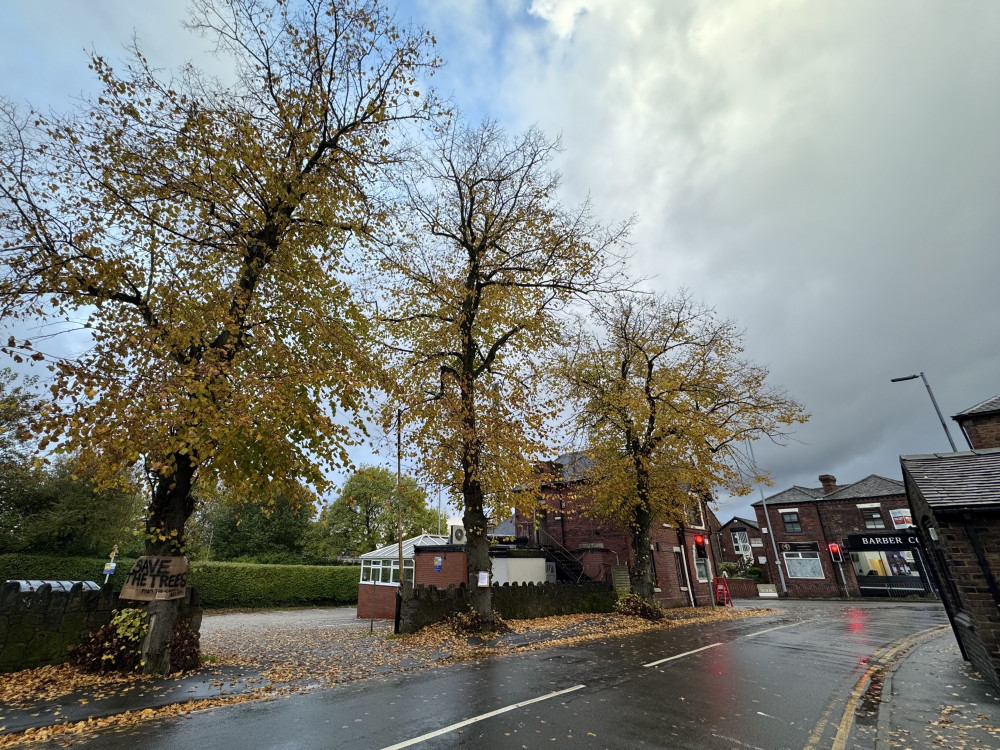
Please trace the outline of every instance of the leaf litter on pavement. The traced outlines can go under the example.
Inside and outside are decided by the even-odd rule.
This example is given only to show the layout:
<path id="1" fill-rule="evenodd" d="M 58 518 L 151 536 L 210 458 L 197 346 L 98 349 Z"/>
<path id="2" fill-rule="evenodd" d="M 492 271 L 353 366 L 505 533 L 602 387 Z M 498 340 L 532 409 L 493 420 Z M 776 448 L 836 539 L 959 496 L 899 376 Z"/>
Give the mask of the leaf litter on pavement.
<path id="1" fill-rule="evenodd" d="M 368 621 L 359 620 L 358 625 L 338 628 L 289 626 L 245 627 L 204 634 L 201 641 L 202 652 L 212 662 L 202 673 L 208 676 L 227 664 L 256 668 L 262 676 L 239 679 L 244 684 L 220 693 L 219 697 L 184 702 L 8 734 L 0 734 L 0 748 L 55 739 L 66 747 L 85 733 L 110 727 L 125 729 L 141 722 L 171 717 L 245 701 L 271 699 L 277 696 L 393 673 L 450 664 L 471 659 L 494 657 L 521 651 L 568 645 L 602 638 L 771 613 L 773 610 L 669 609 L 665 619 L 657 623 L 634 617 L 611 614 L 586 614 L 504 621 L 510 631 L 504 635 L 477 637 L 456 634 L 446 623 L 437 623 L 411 635 L 392 635 L 392 622 L 377 620 L 371 633 Z M 23 708 L 81 692 L 95 699 L 134 690 L 148 679 L 138 675 L 88 675 L 66 664 L 11 673 L 0 682 L 0 703 Z"/>

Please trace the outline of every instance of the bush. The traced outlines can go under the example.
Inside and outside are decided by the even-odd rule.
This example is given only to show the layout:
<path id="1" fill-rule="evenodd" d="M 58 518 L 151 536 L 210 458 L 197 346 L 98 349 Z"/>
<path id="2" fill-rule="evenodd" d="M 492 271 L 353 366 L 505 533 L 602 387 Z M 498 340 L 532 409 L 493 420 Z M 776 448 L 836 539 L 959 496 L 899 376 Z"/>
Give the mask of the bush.
<path id="1" fill-rule="evenodd" d="M 189 584 L 198 588 L 205 607 L 260 607 L 298 605 L 352 604 L 357 602 L 360 569 L 356 566 L 259 565 L 247 563 L 233 563 L 189 561 Z M 0 556 L 0 579 L 87 580 L 103 582 L 102 568 L 107 559 L 6 554 Z M 110 579 L 115 590 L 120 590 L 135 559 L 119 559 L 116 574 Z"/>
<path id="2" fill-rule="evenodd" d="M 757 579 L 755 580 L 760 581 L 762 577 L 762 570 L 758 567 L 755 566 L 748 568 L 745 575 L 750 578 Z"/>
<path id="3" fill-rule="evenodd" d="M 740 567 L 738 563 L 732 562 L 720 562 L 719 567 L 720 573 L 729 577 L 734 577 L 740 575 Z"/>
<path id="4" fill-rule="evenodd" d="M 141 665 L 141 645 L 147 631 L 146 613 L 138 609 L 122 609 L 114 614 L 109 624 L 87 634 L 79 646 L 74 646 L 69 649 L 70 663 L 86 672 L 95 673 L 136 671 Z"/>
<path id="5" fill-rule="evenodd" d="M 114 614 L 110 623 L 88 634 L 80 645 L 69 648 L 70 662 L 83 671 L 91 673 L 124 672 L 135 672 L 142 666 L 141 654 L 142 642 L 148 630 L 145 611 L 127 608 L 118 611 Z M 184 620 L 176 620 L 174 627 L 174 635 L 171 647 L 170 663 L 173 671 L 191 671 L 200 668 L 200 637 Z"/>
<path id="6" fill-rule="evenodd" d="M 197 562 L 189 566 L 189 583 L 199 589 L 205 607 L 261 607 L 285 605 L 351 604 L 357 603 L 360 569 L 355 566 L 260 565 L 247 563 Z"/>
<path id="7" fill-rule="evenodd" d="M 634 593 L 627 593 L 620 597 L 616 604 L 616 613 L 627 616 L 635 616 L 652 621 L 660 621 L 664 616 L 664 611 L 659 603 L 649 601 Z"/>

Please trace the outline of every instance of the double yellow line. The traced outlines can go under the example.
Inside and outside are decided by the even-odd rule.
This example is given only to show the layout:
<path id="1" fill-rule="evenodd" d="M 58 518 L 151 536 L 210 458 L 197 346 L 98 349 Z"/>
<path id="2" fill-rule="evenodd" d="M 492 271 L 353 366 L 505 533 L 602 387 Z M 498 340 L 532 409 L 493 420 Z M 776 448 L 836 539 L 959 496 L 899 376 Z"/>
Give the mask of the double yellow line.
<path id="1" fill-rule="evenodd" d="M 831 746 L 831 750 L 845 750 L 849 736 L 854 724 L 854 719 L 857 706 L 868 687 L 875 673 L 891 664 L 916 645 L 937 635 L 943 630 L 947 629 L 947 624 L 919 631 L 876 651 L 874 661 L 860 677 L 851 692 L 842 716 L 839 722 L 836 736 Z M 816 750 L 832 714 L 840 701 L 835 695 L 828 704 L 815 727 L 810 734 L 803 750 Z"/>

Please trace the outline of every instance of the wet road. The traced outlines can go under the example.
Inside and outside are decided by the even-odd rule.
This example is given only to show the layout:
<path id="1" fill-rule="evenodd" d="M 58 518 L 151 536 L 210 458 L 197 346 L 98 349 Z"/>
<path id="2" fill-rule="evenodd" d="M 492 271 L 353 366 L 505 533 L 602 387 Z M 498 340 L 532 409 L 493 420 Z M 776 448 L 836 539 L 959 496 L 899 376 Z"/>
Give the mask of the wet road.
<path id="1" fill-rule="evenodd" d="M 539 651 L 353 684 L 264 703 L 242 704 L 94 736 L 73 746 L 91 748 L 240 748 L 487 748 L 519 750 L 560 747 L 609 748 L 658 747 L 681 748 L 831 748 L 849 736 L 845 708 L 856 685 L 871 660 L 888 647 L 920 631 L 947 623 L 942 607 L 932 604 L 776 602 L 777 616 L 744 619 L 710 626 L 692 626 Z"/>

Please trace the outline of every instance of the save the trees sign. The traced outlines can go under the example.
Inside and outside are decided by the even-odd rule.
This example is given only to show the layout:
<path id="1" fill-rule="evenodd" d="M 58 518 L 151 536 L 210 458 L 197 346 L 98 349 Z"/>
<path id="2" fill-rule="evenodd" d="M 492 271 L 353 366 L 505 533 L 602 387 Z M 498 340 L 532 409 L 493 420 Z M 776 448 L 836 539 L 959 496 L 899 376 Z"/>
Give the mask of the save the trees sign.
<path id="1" fill-rule="evenodd" d="M 129 572 L 120 595 L 123 599 L 146 601 L 175 599 L 184 597 L 187 584 L 187 557 L 161 556 L 143 556 L 138 559 Z"/>

